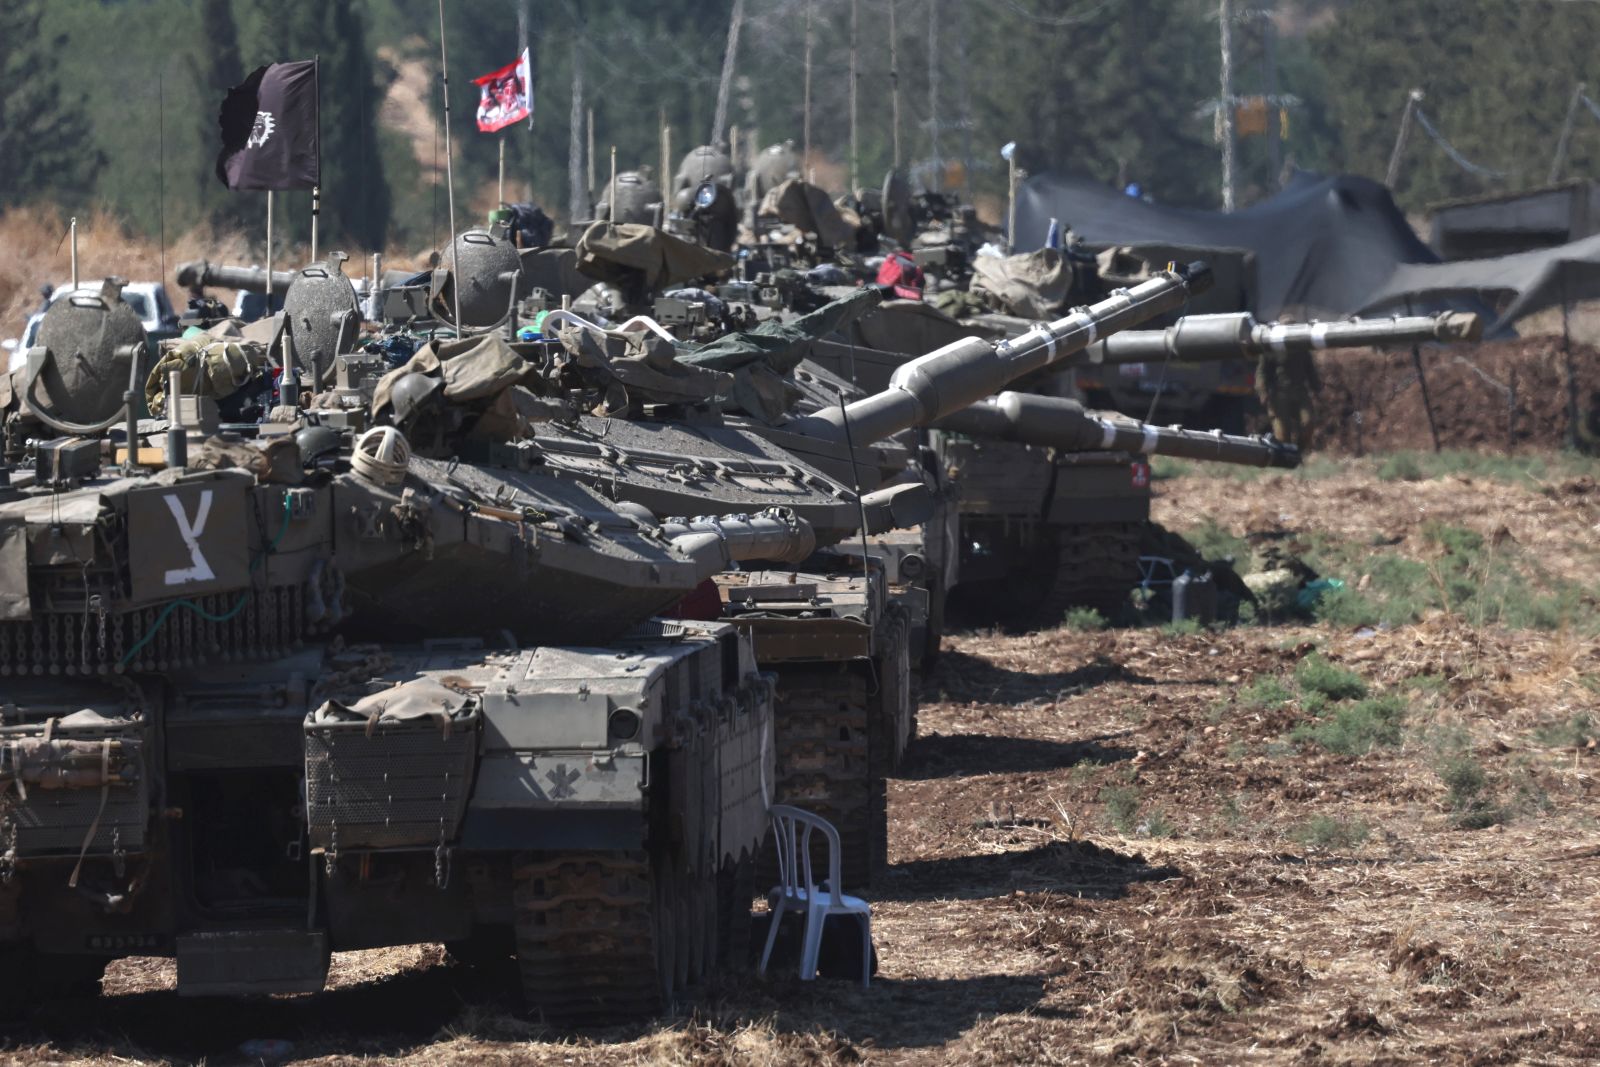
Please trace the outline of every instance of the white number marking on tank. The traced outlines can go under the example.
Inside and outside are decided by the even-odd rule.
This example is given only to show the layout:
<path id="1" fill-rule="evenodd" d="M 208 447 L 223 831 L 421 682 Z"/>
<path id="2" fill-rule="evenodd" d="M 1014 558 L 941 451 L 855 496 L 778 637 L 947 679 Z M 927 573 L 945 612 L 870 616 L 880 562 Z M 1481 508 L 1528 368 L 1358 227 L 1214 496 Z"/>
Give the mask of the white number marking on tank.
<path id="1" fill-rule="evenodd" d="M 215 574 L 202 553 L 198 540 L 203 535 L 211 507 L 213 495 L 212 490 L 203 490 L 201 494 L 194 521 L 190 522 L 179 496 L 171 495 L 164 498 L 178 527 L 180 535 L 190 554 L 191 567 L 166 570 L 164 578 L 167 585 L 177 585 L 192 582 L 213 580 Z"/>

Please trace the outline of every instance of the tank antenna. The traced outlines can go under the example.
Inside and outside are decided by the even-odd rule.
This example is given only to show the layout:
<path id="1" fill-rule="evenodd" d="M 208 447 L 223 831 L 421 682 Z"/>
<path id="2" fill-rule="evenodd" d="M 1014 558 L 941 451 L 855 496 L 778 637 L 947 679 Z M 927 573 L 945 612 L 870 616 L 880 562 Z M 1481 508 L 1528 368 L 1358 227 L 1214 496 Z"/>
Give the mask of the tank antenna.
<path id="1" fill-rule="evenodd" d="M 461 281 L 456 233 L 455 205 L 453 187 L 453 166 L 449 120 L 448 69 L 444 14 L 444 0 L 438 0 L 441 54 L 441 75 L 443 95 L 446 176 L 447 180 L 447 211 L 450 229 L 451 251 L 452 296 L 455 328 L 457 332 L 461 331 L 460 295 Z"/>
<path id="2" fill-rule="evenodd" d="M 716 102 L 710 143 L 714 146 L 721 142 L 726 128 L 727 112 L 741 26 L 743 20 L 744 0 L 734 0 L 726 43 Z"/>
<path id="3" fill-rule="evenodd" d="M 842 418 L 846 445 L 850 458 L 854 491 L 859 513 L 862 560 L 866 614 L 865 622 L 870 628 L 873 624 L 872 611 L 870 566 L 867 536 L 867 518 L 861 491 L 861 482 L 856 452 L 843 390 L 839 389 L 838 400 Z"/>
<path id="4" fill-rule="evenodd" d="M 158 217 L 159 279 L 164 289 L 168 278 L 165 263 L 164 163 L 164 66 L 158 70 Z"/>

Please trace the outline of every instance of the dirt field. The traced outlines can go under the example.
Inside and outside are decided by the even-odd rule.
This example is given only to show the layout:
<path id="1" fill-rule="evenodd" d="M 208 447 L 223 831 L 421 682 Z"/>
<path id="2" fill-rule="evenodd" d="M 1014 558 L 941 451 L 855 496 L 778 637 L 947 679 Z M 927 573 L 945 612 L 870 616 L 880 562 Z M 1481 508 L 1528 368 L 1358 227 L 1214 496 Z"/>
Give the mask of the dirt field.
<path id="1" fill-rule="evenodd" d="M 846 983 L 740 978 L 708 991 L 678 1017 L 643 1029 L 571 1037 L 542 1031 L 429 948 L 339 956 L 331 992 L 250 1004 L 179 1002 L 171 991 L 171 967 L 153 960 L 117 964 L 99 1001 L 60 1006 L 9 1045 L 19 1062 L 242 1061 L 241 1042 L 270 1037 L 293 1042 L 291 1059 L 315 1062 L 544 1063 L 1591 1063 L 1600 1057 L 1600 971 L 1594 951 L 1600 884 L 1593 701 L 1600 674 L 1595 602 L 1600 494 L 1565 460 L 1560 475 L 1378 480 L 1375 461 L 1335 465 L 1314 476 L 1183 476 L 1163 482 L 1157 516 L 1174 529 L 1192 529 L 1206 516 L 1253 544 L 1298 545 L 1315 531 L 1434 571 L 1462 611 L 1421 610 L 1422 622 L 1370 627 L 1311 621 L 1203 632 L 1145 630 L 957 634 L 927 687 L 914 758 L 890 788 L 891 870 L 873 899 L 882 972 L 868 993 Z M 1545 629 L 1478 624 L 1448 556 L 1475 530 L 1503 561 L 1577 594 Z M 1359 565 L 1363 554 L 1319 546 L 1324 556 Z M 1429 520 L 1459 532 L 1444 538 L 1419 532 Z"/>

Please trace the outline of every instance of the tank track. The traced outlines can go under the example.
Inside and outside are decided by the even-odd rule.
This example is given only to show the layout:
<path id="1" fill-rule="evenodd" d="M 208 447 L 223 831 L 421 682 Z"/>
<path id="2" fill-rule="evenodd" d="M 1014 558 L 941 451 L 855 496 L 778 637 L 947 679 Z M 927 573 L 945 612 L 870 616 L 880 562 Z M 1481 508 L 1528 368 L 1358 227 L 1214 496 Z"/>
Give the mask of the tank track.
<path id="1" fill-rule="evenodd" d="M 515 938 L 518 962 L 526 1005 L 553 1024 L 564 1026 L 602 1025 L 659 1013 L 667 1006 L 675 964 L 658 914 L 661 892 L 646 853 L 572 851 L 521 858 L 514 867 Z"/>
<path id="2" fill-rule="evenodd" d="M 1131 590 L 1139 581 L 1140 544 L 1146 524 L 1140 523 L 1066 524 L 1051 528 L 1056 557 L 1055 568 L 1038 610 L 1040 622 L 1059 623 L 1067 611 L 1076 607 L 1090 607 L 1111 618 L 1123 605 Z"/>
<path id="3" fill-rule="evenodd" d="M 886 794 L 883 773 L 873 774 L 870 731 L 869 684 L 864 662 L 793 663 L 779 668 L 775 744 L 777 763 L 775 801 L 807 809 L 825 818 L 840 831 L 843 879 L 849 889 L 866 885 L 886 856 Z M 770 848 L 763 852 L 760 870 L 761 885 L 777 882 L 775 853 Z"/>
<path id="4" fill-rule="evenodd" d="M 883 613 L 876 631 L 876 655 L 869 661 L 787 664 L 779 668 L 776 739 L 777 775 L 775 800 L 821 814 L 839 830 L 843 855 L 841 873 L 847 888 L 865 887 L 887 866 L 887 776 L 899 767 L 916 730 L 917 695 L 912 684 L 908 643 L 909 620 L 903 607 L 891 604 Z M 774 853 L 764 853 L 760 870 L 763 881 L 778 878 Z"/>

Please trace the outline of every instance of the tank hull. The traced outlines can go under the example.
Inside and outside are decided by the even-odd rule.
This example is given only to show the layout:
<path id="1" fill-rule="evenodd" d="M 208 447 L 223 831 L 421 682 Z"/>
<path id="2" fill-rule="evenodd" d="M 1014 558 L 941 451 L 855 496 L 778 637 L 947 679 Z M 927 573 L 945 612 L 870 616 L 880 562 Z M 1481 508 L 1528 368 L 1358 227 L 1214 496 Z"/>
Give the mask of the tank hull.
<path id="1" fill-rule="evenodd" d="M 41 738 L 64 747 L 52 767 L 77 757 L 71 784 L 36 782 L 5 816 L 15 847 L 0 887 L 0 954 L 79 983 L 122 955 L 175 957 L 179 995 L 257 995 L 322 989 L 331 951 L 441 941 L 482 962 L 516 962 L 530 1007 L 556 1022 L 589 1023 L 653 1013 L 669 1005 L 676 990 L 725 964 L 750 907 L 726 886 L 745 884 L 764 840 L 773 773 L 773 683 L 757 671 L 748 640 L 726 624 L 685 622 L 601 648 L 486 649 L 471 641 L 435 641 L 426 646 L 327 646 L 256 664 L 132 677 L 129 685 L 24 681 L 9 691 L 14 708 L 0 734 L 8 768 L 42 766 Z M 587 925 L 606 914 L 620 937 L 598 942 Z"/>

